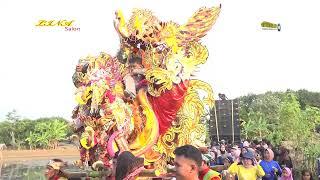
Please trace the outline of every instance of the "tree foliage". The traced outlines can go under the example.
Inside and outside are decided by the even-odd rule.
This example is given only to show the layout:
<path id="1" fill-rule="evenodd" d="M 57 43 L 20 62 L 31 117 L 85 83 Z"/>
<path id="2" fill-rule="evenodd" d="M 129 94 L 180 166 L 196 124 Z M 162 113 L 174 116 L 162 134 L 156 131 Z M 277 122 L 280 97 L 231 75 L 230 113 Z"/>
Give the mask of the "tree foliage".
<path id="1" fill-rule="evenodd" d="M 67 124 L 64 122 L 57 119 L 51 119 L 53 120 L 45 121 L 41 121 L 35 125 L 35 129 L 32 131 L 30 131 L 28 136 L 26 139 L 30 147 L 30 149 L 37 148 L 54 148 L 56 147 L 58 142 L 61 140 L 65 139 L 67 134 Z"/>
<path id="2" fill-rule="evenodd" d="M 240 98 L 240 118 L 242 122 L 242 133 L 245 138 L 253 139 L 260 138 L 260 139 L 265 138 L 271 141 L 275 145 L 280 145 L 284 142 L 291 142 L 296 153 L 302 158 L 303 162 L 298 164 L 314 170 L 316 158 L 320 157 L 320 140 L 319 135 L 316 130 L 320 123 L 320 110 L 318 105 L 320 105 L 320 93 L 315 93 L 304 90 L 295 92 L 290 90 L 283 92 L 269 92 L 259 95 L 255 95 L 251 94 Z"/>
<path id="3" fill-rule="evenodd" d="M 26 119 L 22 119 L 18 116 L 16 111 L 8 112 L 7 119 L 4 121 L 0 122 L 0 143 L 5 143 L 6 145 L 16 149 L 27 148 L 33 149 L 38 148 L 57 148 L 58 142 L 66 138 L 72 132 L 71 128 L 66 120 L 62 118 L 56 117 L 45 118 L 41 118 L 34 120 Z"/>
<path id="4" fill-rule="evenodd" d="M 311 92 L 304 89 L 303 89 L 296 92 L 295 93 L 298 98 L 298 100 L 300 104 L 302 109 L 306 109 L 307 106 L 320 108 L 320 93 L 316 92 Z"/>

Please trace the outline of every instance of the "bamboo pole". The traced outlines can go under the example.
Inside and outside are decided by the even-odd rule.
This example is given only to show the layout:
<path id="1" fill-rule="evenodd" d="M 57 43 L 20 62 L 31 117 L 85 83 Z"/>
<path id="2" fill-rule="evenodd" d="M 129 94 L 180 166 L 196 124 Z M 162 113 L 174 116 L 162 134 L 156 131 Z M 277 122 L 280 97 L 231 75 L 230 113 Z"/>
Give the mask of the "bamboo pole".
<path id="1" fill-rule="evenodd" d="M 220 141 L 219 134 L 219 129 L 218 125 L 217 114 L 216 105 L 214 105 L 215 117 L 216 131 L 218 143 Z"/>
<path id="2" fill-rule="evenodd" d="M 233 111 L 234 113 L 233 104 L 233 100 L 231 100 L 231 105 L 232 105 L 231 109 L 231 113 L 232 127 L 232 142 L 234 145 L 234 115 Z"/>

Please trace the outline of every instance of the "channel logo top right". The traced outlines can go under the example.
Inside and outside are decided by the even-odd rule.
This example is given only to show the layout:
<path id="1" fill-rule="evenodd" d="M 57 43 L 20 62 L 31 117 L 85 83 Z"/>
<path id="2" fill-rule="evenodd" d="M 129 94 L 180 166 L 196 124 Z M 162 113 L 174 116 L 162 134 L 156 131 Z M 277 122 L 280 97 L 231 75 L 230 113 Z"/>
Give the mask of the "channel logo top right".
<path id="1" fill-rule="evenodd" d="M 264 20 L 261 24 L 262 31 L 263 30 L 276 30 L 280 32 L 281 30 L 281 25 L 279 23 L 277 24 L 265 21 Z"/>

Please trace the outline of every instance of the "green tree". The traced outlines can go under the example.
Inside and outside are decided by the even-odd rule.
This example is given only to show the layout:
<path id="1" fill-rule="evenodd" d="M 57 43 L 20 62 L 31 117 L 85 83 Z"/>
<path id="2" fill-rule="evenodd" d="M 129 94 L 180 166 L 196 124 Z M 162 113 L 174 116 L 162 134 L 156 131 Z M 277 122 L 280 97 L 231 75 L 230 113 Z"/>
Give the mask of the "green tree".
<path id="1" fill-rule="evenodd" d="M 26 139 L 26 142 L 28 142 L 29 148 L 30 149 L 36 149 L 38 145 L 38 134 L 34 133 L 31 131 L 30 130 L 29 135 Z"/>
<path id="2" fill-rule="evenodd" d="M 59 117 L 41 118 L 34 120 L 26 119 L 22 119 L 18 116 L 16 110 L 8 113 L 6 121 L 0 122 L 0 143 L 4 143 L 8 146 L 12 146 L 12 147 L 17 149 L 26 148 L 34 149 L 35 148 L 55 148 L 60 140 L 64 139 L 66 136 L 71 134 L 72 130 L 68 123 L 65 119 Z"/>
<path id="3" fill-rule="evenodd" d="M 269 139 L 274 145 L 280 145 L 285 142 L 289 142 L 294 149 L 293 153 L 295 157 L 296 165 L 298 169 L 304 167 L 315 171 L 315 162 L 316 158 L 320 157 L 320 136 L 316 130 L 320 123 L 320 110 L 315 106 L 319 100 L 317 93 L 311 93 L 304 90 L 298 93 L 288 89 L 286 92 L 269 92 L 259 95 L 249 95 L 249 97 L 240 97 L 240 118 L 242 121 L 242 131 L 245 136 L 252 139 L 257 137 Z"/>
<path id="4" fill-rule="evenodd" d="M 28 141 L 30 148 L 37 148 L 35 147 L 44 148 L 56 148 L 58 144 L 59 141 L 65 139 L 68 131 L 68 125 L 66 121 L 62 121 L 58 119 L 53 119 L 49 120 L 38 120 L 38 123 L 35 125 L 35 129 L 29 133 L 29 136 L 24 140 Z"/>
<path id="5" fill-rule="evenodd" d="M 298 100 L 301 106 L 301 109 L 305 110 L 307 106 L 320 108 L 320 93 L 318 92 L 311 92 L 304 89 L 303 89 L 296 92 L 296 96 L 298 97 Z"/>
<path id="6" fill-rule="evenodd" d="M 12 140 L 10 133 L 12 130 L 12 123 L 8 121 L 2 121 L 4 122 L 0 122 L 0 143 L 3 143 L 7 145 L 10 145 Z"/>
<path id="7" fill-rule="evenodd" d="M 7 113 L 6 118 L 6 120 L 13 122 L 16 122 L 20 120 L 20 117 L 15 109 L 11 110 L 13 111 Z"/>
<path id="8" fill-rule="evenodd" d="M 301 112 L 299 102 L 298 103 L 296 96 L 291 93 L 286 96 L 281 105 L 280 114 L 280 120 L 278 128 L 282 130 L 282 131 L 285 135 L 285 140 L 291 140 L 296 141 L 300 137 L 302 136 L 297 133 L 297 132 L 304 128 L 301 119 Z"/>
<path id="9" fill-rule="evenodd" d="M 249 139 L 250 136 L 250 140 L 252 138 L 255 138 L 250 134 L 253 134 L 255 128 L 255 124 L 253 120 L 249 119 L 247 120 L 242 122 L 241 124 L 243 132 L 245 135 L 245 139 Z"/>
<path id="10" fill-rule="evenodd" d="M 264 114 L 260 112 L 256 112 L 252 110 L 251 109 L 247 116 L 248 118 L 248 119 L 242 123 L 242 125 L 246 140 L 247 139 L 253 139 L 259 137 L 261 140 L 264 136 L 265 138 L 269 132 L 268 126 L 269 126 L 265 118 L 265 116 Z"/>
<path id="11" fill-rule="evenodd" d="M 249 95 L 249 97 L 240 97 L 240 118 L 242 122 L 241 125 L 243 129 L 242 130 L 246 138 L 254 139 L 258 137 L 261 138 L 270 137 L 270 132 L 274 132 L 275 128 L 279 122 L 279 116 L 281 101 L 278 94 L 271 93 L 270 91 L 265 94 L 261 95 Z"/>
<path id="12" fill-rule="evenodd" d="M 9 134 L 11 138 L 10 144 L 15 147 L 19 149 L 21 148 L 21 144 L 22 142 L 17 139 L 16 136 L 17 133 L 15 132 L 16 130 L 16 126 L 17 124 L 20 120 L 20 116 L 18 115 L 16 110 L 14 108 L 12 111 L 7 113 L 6 118 L 6 120 L 12 123 L 12 126 L 8 129 L 7 129 Z"/>

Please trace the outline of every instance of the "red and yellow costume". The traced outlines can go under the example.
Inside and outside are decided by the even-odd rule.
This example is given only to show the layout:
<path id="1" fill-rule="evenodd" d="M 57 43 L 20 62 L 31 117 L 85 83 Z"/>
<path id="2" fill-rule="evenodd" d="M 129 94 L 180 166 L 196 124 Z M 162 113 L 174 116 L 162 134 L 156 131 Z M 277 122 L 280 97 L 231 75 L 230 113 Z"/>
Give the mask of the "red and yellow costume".
<path id="1" fill-rule="evenodd" d="M 211 29 L 219 14 L 220 7 L 200 8 L 185 24 L 181 25 L 171 22 L 162 22 L 148 10 L 142 9 L 135 10 L 127 23 L 121 11 L 116 12 L 115 28 L 119 35 L 121 44 L 119 53 L 115 58 L 103 52 L 97 57 L 89 56 L 80 60 L 76 72 L 73 77 L 74 83 L 77 88 L 76 99 L 78 103 L 77 110 L 73 116 L 78 127 L 91 127 L 95 134 L 93 138 L 83 137 L 81 143 L 85 149 L 100 152 L 99 157 L 104 157 L 105 161 L 112 158 L 117 151 L 130 151 L 136 156 L 144 157 L 147 163 L 155 163 L 156 168 L 164 167 L 165 162 L 173 156 L 173 151 L 176 147 L 186 144 L 204 142 L 205 128 L 200 122 L 200 118 L 205 115 L 205 106 L 213 106 L 213 93 L 210 85 L 202 81 L 191 78 L 198 65 L 204 64 L 208 56 L 208 52 L 205 46 L 200 43 L 201 38 Z M 198 93 L 198 89 L 206 92 L 207 96 L 201 99 Z M 76 132 L 87 133 L 80 130 Z"/>

